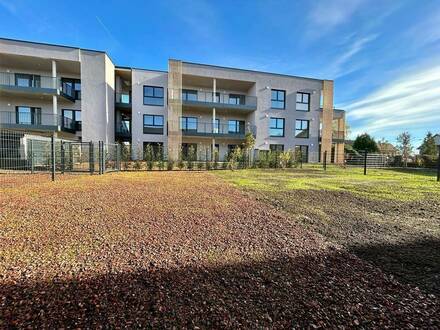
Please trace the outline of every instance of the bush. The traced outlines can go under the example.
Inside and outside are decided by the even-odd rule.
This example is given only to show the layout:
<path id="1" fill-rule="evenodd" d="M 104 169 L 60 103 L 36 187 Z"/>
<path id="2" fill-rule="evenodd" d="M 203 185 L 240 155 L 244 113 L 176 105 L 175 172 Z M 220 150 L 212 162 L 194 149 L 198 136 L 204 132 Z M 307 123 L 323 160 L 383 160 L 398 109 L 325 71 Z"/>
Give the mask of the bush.
<path id="1" fill-rule="evenodd" d="M 240 147 L 236 147 L 233 151 L 229 156 L 229 159 L 227 165 L 230 170 L 234 170 L 237 169 L 238 165 L 241 164 L 242 160 L 242 152 Z"/>
<path id="2" fill-rule="evenodd" d="M 269 151 L 260 151 L 259 154 L 259 159 L 258 164 L 260 168 L 268 168 L 269 166 Z"/>
<path id="3" fill-rule="evenodd" d="M 194 163 L 196 156 L 195 150 L 193 146 L 191 145 L 188 149 L 187 166 L 188 169 L 191 170 L 194 168 Z"/>
<path id="4" fill-rule="evenodd" d="M 158 152 L 156 156 L 157 164 L 160 171 L 164 170 L 165 166 L 164 158 L 164 154 L 163 149 L 161 145 L 159 145 Z"/>
<path id="5" fill-rule="evenodd" d="M 290 151 L 285 151 L 287 152 L 283 152 L 279 153 L 278 157 L 280 166 L 282 168 L 286 168 L 290 166 L 288 166 L 291 162 L 291 155 Z"/>
<path id="6" fill-rule="evenodd" d="M 198 163 L 197 161 L 197 168 L 198 170 L 202 170 L 203 168 L 203 164 L 204 166 L 203 162 L 199 161 Z"/>
<path id="7" fill-rule="evenodd" d="M 174 161 L 170 159 L 170 160 L 167 161 L 167 169 L 168 171 L 172 171 L 174 167 Z"/>
<path id="8" fill-rule="evenodd" d="M 223 169 L 227 169 L 228 167 L 228 162 L 224 162 L 226 161 L 222 162 L 222 164 L 221 168 Z"/>

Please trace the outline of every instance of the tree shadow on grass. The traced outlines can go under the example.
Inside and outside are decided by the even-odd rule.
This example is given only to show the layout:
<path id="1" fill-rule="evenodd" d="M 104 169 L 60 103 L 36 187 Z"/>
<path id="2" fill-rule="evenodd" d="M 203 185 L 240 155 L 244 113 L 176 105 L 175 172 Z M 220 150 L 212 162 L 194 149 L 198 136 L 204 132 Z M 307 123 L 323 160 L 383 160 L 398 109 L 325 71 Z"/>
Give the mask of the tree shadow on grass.
<path id="1" fill-rule="evenodd" d="M 315 326 L 330 327 L 341 326 L 386 327 L 403 327 L 409 325 L 431 327 L 439 325 L 439 304 L 437 298 L 426 296 L 419 291 L 402 285 L 384 275 L 380 271 L 350 254 L 332 249 L 325 253 L 293 258 L 284 256 L 267 260 L 252 260 L 231 264 L 223 264 L 217 261 L 211 261 L 211 267 L 191 266 L 165 270 L 156 268 L 152 265 L 142 269 L 93 276 L 83 275 L 70 280 L 58 279 L 33 283 L 25 282 L 1 286 L 0 327 L 33 327 L 37 328 L 80 327 L 145 327 L 149 328 L 166 327 L 249 327 L 306 327 Z"/>

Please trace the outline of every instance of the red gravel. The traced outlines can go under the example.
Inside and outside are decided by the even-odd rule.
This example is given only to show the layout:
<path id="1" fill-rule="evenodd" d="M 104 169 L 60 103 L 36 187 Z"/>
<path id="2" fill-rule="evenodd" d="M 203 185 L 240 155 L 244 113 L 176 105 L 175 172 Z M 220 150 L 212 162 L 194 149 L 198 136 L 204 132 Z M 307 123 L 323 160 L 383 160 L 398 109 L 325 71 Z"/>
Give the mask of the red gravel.
<path id="1" fill-rule="evenodd" d="M 399 283 L 369 264 L 325 241 L 322 237 L 302 229 L 295 220 L 221 182 L 209 173 L 169 172 L 157 173 L 124 173 L 101 176 L 76 177 L 70 180 L 42 183 L 38 186 L 24 186 L 18 189 L 0 188 L 0 327 L 29 327 L 44 328 L 67 327 L 218 327 L 377 327 L 440 327 L 439 301 L 435 296 L 423 294 L 417 289 Z"/>

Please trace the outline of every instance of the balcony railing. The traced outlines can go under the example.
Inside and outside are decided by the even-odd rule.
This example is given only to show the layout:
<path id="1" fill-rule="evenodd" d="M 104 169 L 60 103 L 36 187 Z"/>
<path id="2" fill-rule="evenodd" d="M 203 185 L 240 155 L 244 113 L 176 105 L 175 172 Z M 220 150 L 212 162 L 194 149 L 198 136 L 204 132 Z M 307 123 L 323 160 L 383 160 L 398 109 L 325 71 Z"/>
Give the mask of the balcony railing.
<path id="1" fill-rule="evenodd" d="M 345 132 L 343 131 L 332 131 L 332 140 L 337 141 L 344 141 L 345 139 Z M 321 140 L 322 136 L 322 130 L 320 130 L 320 134 L 319 137 Z"/>
<path id="2" fill-rule="evenodd" d="M 128 93 L 115 93 L 115 103 L 118 105 L 126 106 L 130 106 L 132 101 L 131 100 L 131 95 Z"/>
<path id="3" fill-rule="evenodd" d="M 121 126 L 116 127 L 116 132 L 115 130 L 116 136 L 120 137 L 127 138 L 131 137 L 131 132 L 129 128 L 125 126 L 121 125 Z"/>
<path id="4" fill-rule="evenodd" d="M 12 88 L 21 89 L 49 89 L 58 90 L 60 86 L 59 78 L 53 77 L 36 75 L 32 74 L 0 72 L 0 86 L 4 86 Z"/>
<path id="5" fill-rule="evenodd" d="M 232 124 L 226 123 L 218 124 L 220 123 L 214 124 L 211 122 L 197 122 L 197 124 L 191 123 L 191 124 L 179 122 L 179 127 L 181 130 L 183 135 L 192 136 L 204 136 L 238 138 L 244 138 L 245 134 L 249 132 L 255 136 L 256 132 L 256 126 L 247 124 L 241 125 Z"/>
<path id="6" fill-rule="evenodd" d="M 55 114 L 41 113 L 28 113 L 8 111 L 0 111 L 0 125 L 13 128 L 22 128 L 27 127 L 31 128 L 48 129 L 52 129 L 57 127 L 59 123 L 59 115 Z"/>
<path id="7" fill-rule="evenodd" d="M 257 106 L 257 97 L 242 94 L 218 92 L 214 94 L 212 91 L 196 90 L 189 90 L 169 89 L 168 91 L 170 100 L 181 100 L 183 104 L 199 106 L 208 105 L 206 106 L 212 107 L 215 103 L 216 107 L 255 110 Z"/>
<path id="8" fill-rule="evenodd" d="M 61 125 L 62 129 L 66 131 L 71 132 L 81 131 L 82 129 L 82 122 L 80 121 L 76 121 L 70 118 L 63 116 L 61 116 Z"/>

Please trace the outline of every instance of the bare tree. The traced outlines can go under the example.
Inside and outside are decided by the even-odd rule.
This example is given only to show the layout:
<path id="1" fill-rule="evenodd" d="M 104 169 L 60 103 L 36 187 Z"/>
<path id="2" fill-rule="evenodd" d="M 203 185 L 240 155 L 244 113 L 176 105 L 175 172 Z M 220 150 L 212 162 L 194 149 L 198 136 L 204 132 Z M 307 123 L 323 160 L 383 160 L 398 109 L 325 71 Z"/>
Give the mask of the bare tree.
<path id="1" fill-rule="evenodd" d="M 411 143 L 411 136 L 409 132 L 402 132 L 397 138 L 397 147 L 401 153 L 405 168 L 406 167 L 407 167 L 409 157 L 413 151 L 413 147 Z"/>

